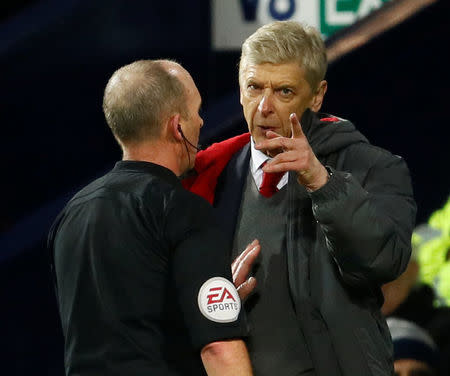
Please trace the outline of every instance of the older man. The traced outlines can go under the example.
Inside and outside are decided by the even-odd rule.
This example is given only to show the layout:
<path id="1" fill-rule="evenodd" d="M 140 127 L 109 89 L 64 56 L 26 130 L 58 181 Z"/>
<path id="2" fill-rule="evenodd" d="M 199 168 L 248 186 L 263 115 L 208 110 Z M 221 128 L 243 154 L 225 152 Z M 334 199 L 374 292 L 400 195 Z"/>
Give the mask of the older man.
<path id="1" fill-rule="evenodd" d="M 185 187 L 209 200 L 220 215 L 235 257 L 248 239 L 259 238 L 263 250 L 254 270 L 258 285 L 253 296 L 246 301 L 245 308 L 251 325 L 248 347 L 256 375 L 346 375 L 392 375 L 392 341 L 379 309 L 382 303 L 381 285 L 396 278 L 404 269 L 410 256 L 410 240 L 416 212 L 408 169 L 403 159 L 373 145 L 347 120 L 319 112 L 327 89 L 325 78 L 327 63 L 325 46 L 317 30 L 292 21 L 270 23 L 260 28 L 243 43 L 239 71 L 240 97 L 246 122 L 250 132 L 214 145 L 197 156 L 196 175 L 185 181 Z"/>
<path id="2" fill-rule="evenodd" d="M 203 123 L 199 113 L 201 97 L 189 73 L 178 64 L 164 60 L 154 61 L 142 60 L 123 67 L 114 73 L 106 86 L 103 106 L 107 122 L 123 151 L 123 157 L 109 173 L 88 185 L 73 197 L 59 216 L 51 232 L 50 239 L 60 313 L 65 341 L 65 366 L 67 375 L 94 376 L 105 375 L 203 375 L 200 358 L 208 375 L 252 375 L 246 346 L 241 338 L 246 332 L 241 313 L 241 302 L 231 280 L 229 252 L 214 221 L 211 208 L 204 200 L 184 190 L 177 176 L 193 166 L 197 150 L 187 144 L 186 139 L 196 143 Z M 254 241 L 244 254 L 250 255 L 260 248 Z"/>

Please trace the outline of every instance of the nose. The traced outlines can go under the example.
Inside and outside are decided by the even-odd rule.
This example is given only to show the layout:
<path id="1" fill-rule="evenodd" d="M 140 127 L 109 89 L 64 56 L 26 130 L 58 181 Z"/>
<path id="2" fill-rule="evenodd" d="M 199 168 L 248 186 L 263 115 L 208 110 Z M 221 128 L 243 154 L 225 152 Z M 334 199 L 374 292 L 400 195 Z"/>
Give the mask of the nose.
<path id="1" fill-rule="evenodd" d="M 202 128 L 204 124 L 204 121 L 202 117 L 200 115 L 200 128 Z"/>
<path id="2" fill-rule="evenodd" d="M 258 108 L 258 109 L 264 117 L 266 117 L 273 112 L 272 93 L 265 91 L 259 103 Z"/>

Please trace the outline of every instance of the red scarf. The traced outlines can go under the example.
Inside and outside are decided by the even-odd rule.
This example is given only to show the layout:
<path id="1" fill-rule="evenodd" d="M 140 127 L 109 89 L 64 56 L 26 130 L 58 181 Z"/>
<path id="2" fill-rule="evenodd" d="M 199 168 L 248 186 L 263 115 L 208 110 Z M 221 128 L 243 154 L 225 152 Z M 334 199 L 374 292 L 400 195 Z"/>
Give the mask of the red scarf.
<path id="1" fill-rule="evenodd" d="M 206 199 L 211 204 L 213 205 L 216 186 L 218 178 L 229 161 L 234 154 L 245 146 L 250 140 L 250 133 L 245 133 L 218 143 L 213 144 L 205 150 L 201 151 L 197 154 L 194 168 L 196 175 L 187 178 L 182 181 L 184 188 Z"/>

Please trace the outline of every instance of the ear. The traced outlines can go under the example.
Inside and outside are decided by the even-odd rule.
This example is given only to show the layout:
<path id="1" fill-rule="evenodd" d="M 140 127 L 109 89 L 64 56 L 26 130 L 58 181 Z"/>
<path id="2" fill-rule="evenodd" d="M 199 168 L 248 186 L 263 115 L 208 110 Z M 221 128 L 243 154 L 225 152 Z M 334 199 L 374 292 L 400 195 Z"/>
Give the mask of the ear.
<path id="1" fill-rule="evenodd" d="M 240 104 L 242 105 L 243 100 L 242 99 L 243 95 L 242 92 L 242 88 L 240 88 Z"/>
<path id="2" fill-rule="evenodd" d="M 178 141 L 182 141 L 183 139 L 180 131 L 179 131 L 181 115 L 177 113 L 169 117 L 167 123 L 167 132 L 170 137 Z"/>
<path id="3" fill-rule="evenodd" d="M 319 111 L 322 105 L 325 94 L 327 90 L 327 81 L 323 80 L 320 83 L 318 88 L 312 99 L 310 107 L 312 111 L 317 112 Z"/>

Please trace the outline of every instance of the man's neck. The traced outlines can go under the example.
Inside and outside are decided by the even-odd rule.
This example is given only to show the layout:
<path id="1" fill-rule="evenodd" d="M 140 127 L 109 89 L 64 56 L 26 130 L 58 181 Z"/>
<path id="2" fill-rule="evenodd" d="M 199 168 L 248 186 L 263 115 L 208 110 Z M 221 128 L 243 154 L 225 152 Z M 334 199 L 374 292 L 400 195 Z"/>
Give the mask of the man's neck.
<path id="1" fill-rule="evenodd" d="M 157 141 L 148 141 L 131 145 L 123 146 L 123 155 L 122 160 L 145 161 L 160 165 L 167 168 L 173 172 L 178 176 L 182 174 L 180 163 L 177 155 L 176 150 L 172 150 L 176 145 Z"/>

